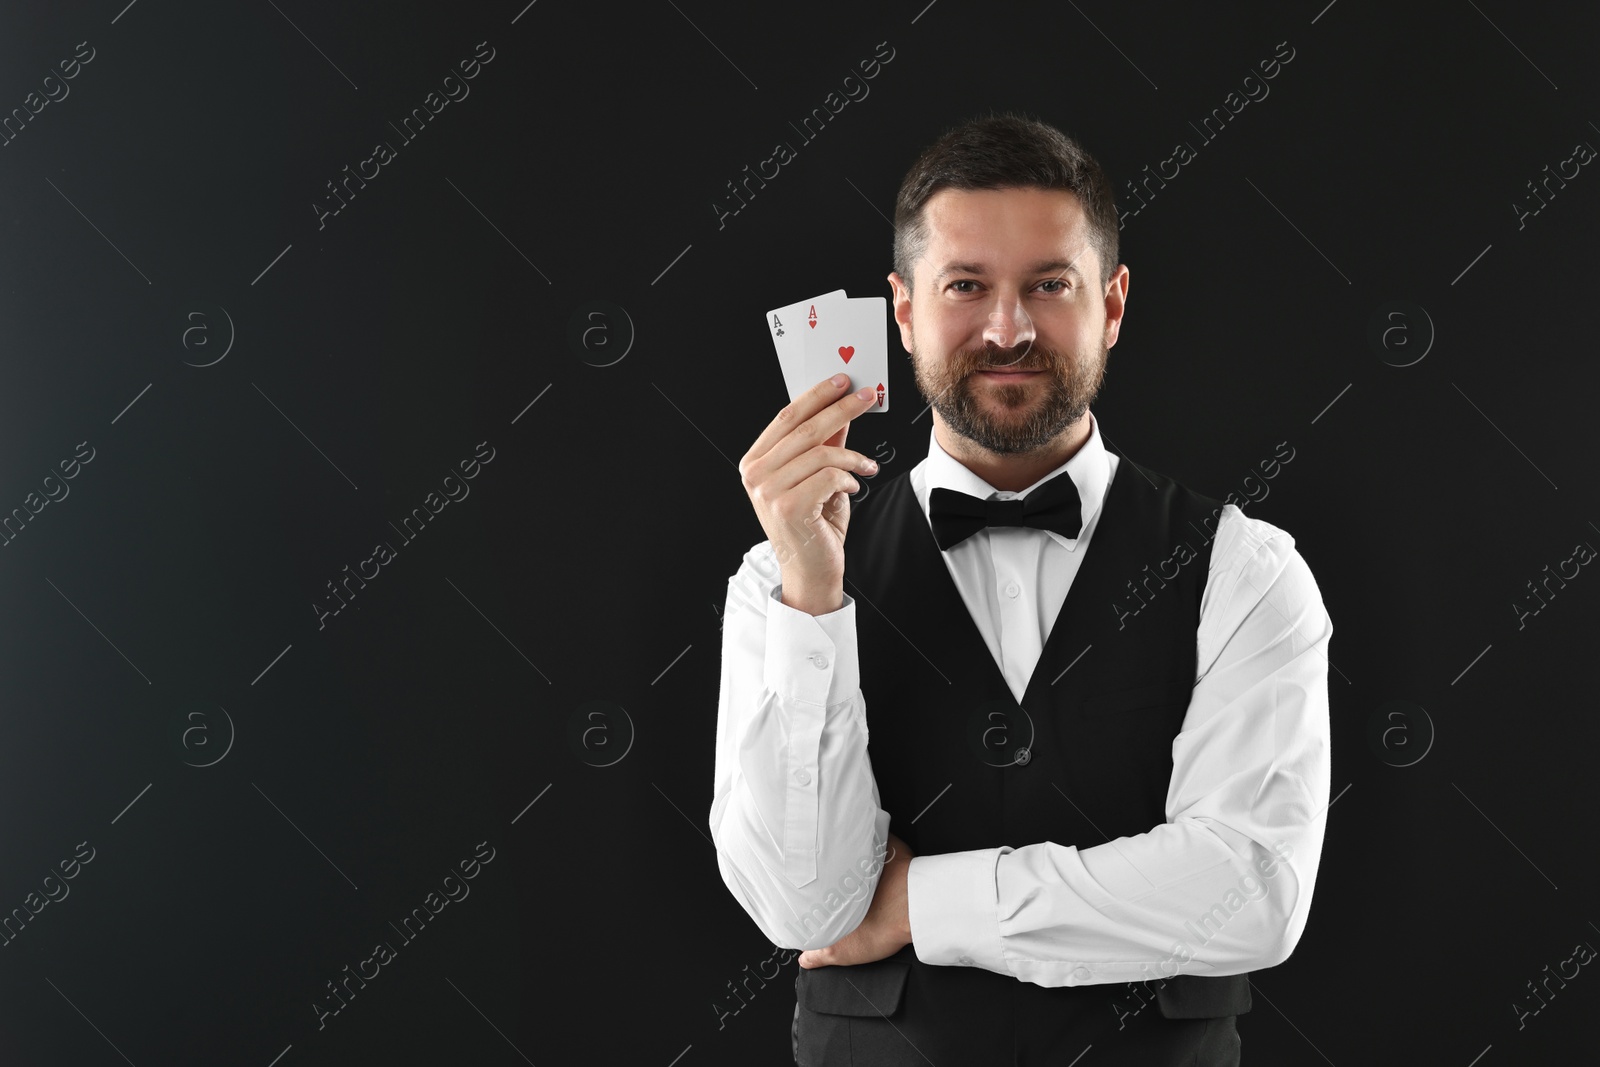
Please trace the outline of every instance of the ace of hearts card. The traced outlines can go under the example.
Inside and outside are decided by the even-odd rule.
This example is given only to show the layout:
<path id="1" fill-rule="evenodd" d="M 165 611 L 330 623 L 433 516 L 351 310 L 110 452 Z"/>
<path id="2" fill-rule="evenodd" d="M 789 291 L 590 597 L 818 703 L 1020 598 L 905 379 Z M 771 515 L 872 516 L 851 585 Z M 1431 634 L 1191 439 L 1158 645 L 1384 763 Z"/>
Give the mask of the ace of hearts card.
<path id="1" fill-rule="evenodd" d="M 802 340 L 804 389 L 841 371 L 849 375 L 851 392 L 870 385 L 876 389 L 877 399 L 867 410 L 873 412 L 887 412 L 889 405 L 887 364 L 888 356 L 886 302 L 884 297 L 851 298 L 830 294 L 810 302 L 805 315 L 797 324 Z"/>

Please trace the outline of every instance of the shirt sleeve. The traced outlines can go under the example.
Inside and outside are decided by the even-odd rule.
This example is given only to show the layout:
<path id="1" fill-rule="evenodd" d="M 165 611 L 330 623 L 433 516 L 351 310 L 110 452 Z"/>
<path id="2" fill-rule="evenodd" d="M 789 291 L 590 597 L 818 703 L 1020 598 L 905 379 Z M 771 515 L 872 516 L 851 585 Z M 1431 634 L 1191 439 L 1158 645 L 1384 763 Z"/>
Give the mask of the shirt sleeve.
<path id="1" fill-rule="evenodd" d="M 1291 954 L 1307 921 L 1323 842 L 1331 774 L 1326 654 L 1333 628 L 1315 581 L 1289 534 L 1230 505 L 1219 522 L 1197 634 L 1197 679 L 1183 723 L 1172 744 L 1173 770 L 1161 826 L 1087 848 L 1053 842 L 912 857 L 908 870 L 908 906 L 914 951 L 925 964 L 975 966 L 1048 987 L 1166 978 L 1175 974 L 1230 975 L 1275 966 Z"/>
<path id="2" fill-rule="evenodd" d="M 776 947 L 804 950 L 829 946 L 857 927 L 870 906 L 886 849 L 890 816 L 883 810 L 867 752 L 868 734 L 860 683 L 853 599 L 846 593 L 838 610 L 818 617 L 782 604 L 781 574 L 769 540 L 752 548 L 729 583 L 723 623 L 714 789 L 709 821 L 723 883 Z"/>

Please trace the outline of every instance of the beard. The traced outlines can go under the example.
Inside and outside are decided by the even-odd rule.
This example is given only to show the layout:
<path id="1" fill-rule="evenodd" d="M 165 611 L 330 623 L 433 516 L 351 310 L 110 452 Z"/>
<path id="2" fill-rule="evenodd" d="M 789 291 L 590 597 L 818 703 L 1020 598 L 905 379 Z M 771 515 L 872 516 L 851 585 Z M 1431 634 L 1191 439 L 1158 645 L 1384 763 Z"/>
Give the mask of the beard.
<path id="1" fill-rule="evenodd" d="M 1070 360 L 1054 349 L 1031 345 L 1005 350 L 987 342 L 983 347 L 958 352 L 946 360 L 920 358 L 913 344 L 912 361 L 918 390 L 953 432 L 996 454 L 1027 453 L 1044 447 L 1084 416 L 1103 383 L 1109 347 L 1102 337 L 1096 354 L 1079 353 Z M 1043 371 L 1012 383 L 978 379 L 975 372 L 989 368 L 1011 368 Z"/>

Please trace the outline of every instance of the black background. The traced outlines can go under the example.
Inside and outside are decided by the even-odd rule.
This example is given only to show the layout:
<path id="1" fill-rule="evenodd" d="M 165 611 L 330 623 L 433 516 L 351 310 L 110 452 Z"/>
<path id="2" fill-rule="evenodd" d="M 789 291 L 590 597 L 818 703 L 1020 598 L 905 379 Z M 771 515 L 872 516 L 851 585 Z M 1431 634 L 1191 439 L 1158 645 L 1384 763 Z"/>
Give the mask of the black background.
<path id="1" fill-rule="evenodd" d="M 1095 411 L 1115 449 L 1216 497 L 1239 492 L 1281 441 L 1296 454 L 1247 511 L 1294 533 L 1337 626 L 1330 673 L 1335 800 L 1309 927 L 1289 962 L 1253 976 L 1257 1007 L 1239 1021 L 1248 1063 L 1513 1064 L 1584 1050 L 1600 980 L 1583 971 L 1520 1028 L 1513 1004 L 1582 942 L 1600 945 L 1592 826 L 1596 596 L 1589 567 L 1518 628 L 1527 583 L 1600 538 L 1593 442 L 1596 178 L 1588 166 L 1518 228 L 1527 182 L 1600 138 L 1593 69 L 1596 13 L 1505 4 L 962 5 L 569 4 L 110 3 L 10 5 L 0 12 L 0 116 L 22 106 L 85 40 L 95 57 L 0 150 L 0 514 L 30 513 L 0 551 L 4 629 L 0 916 L 21 908 L 82 842 L 95 857 L 0 950 L 0 1059 L 7 1063 L 788 1063 L 793 965 L 733 1014 L 726 985 L 773 952 L 721 883 L 708 835 L 722 598 L 743 551 L 763 538 L 734 465 L 786 398 L 759 313 L 828 289 L 888 297 L 894 192 L 915 154 L 950 124 L 992 110 L 1024 110 L 1082 139 L 1119 189 L 1188 140 L 1198 153 L 1121 231 L 1129 307 Z M 494 860 L 337 1015 L 316 1019 L 328 983 L 355 966 L 482 841 Z M 850 440 L 898 475 L 926 454 L 928 432 L 898 343 L 890 358 L 902 401 Z M 1295 56 L 1210 144 L 1191 129 L 1283 41 Z M 393 128 L 482 43 L 495 56 L 410 143 Z M 393 528 L 483 443 L 494 457 L 411 543 Z M 894 56 L 810 143 L 792 129 L 883 43 Z M 320 628 L 316 603 L 383 540 L 397 556 Z M 735 215 L 714 207 L 781 140 L 798 156 Z M 313 207 L 382 140 L 396 155 L 334 216 Z M 69 495 L 32 514 L 52 473 L 87 443 Z M 1387 348 L 1368 341 L 1374 319 L 1399 300 L 1411 307 Z M 1401 733 L 1370 742 L 1375 715 Z M 572 738 L 602 720 L 605 743 Z"/>

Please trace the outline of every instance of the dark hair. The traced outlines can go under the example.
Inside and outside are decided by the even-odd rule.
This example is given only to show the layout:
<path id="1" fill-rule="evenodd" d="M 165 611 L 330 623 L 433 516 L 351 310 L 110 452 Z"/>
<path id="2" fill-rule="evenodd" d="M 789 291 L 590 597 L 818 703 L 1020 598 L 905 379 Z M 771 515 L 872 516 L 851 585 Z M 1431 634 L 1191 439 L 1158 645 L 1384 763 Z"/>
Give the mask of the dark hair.
<path id="1" fill-rule="evenodd" d="M 910 289 L 913 262 L 925 252 L 930 233 L 923 215 L 924 204 L 937 192 L 946 188 L 969 190 L 1031 187 L 1071 191 L 1083 206 L 1089 230 L 1088 241 L 1100 259 L 1102 288 L 1107 284 L 1117 263 L 1119 222 L 1110 183 L 1099 164 L 1074 140 L 1050 124 L 1009 112 L 968 121 L 946 131 L 918 157 L 906 174 L 896 199 L 893 266 Z"/>

